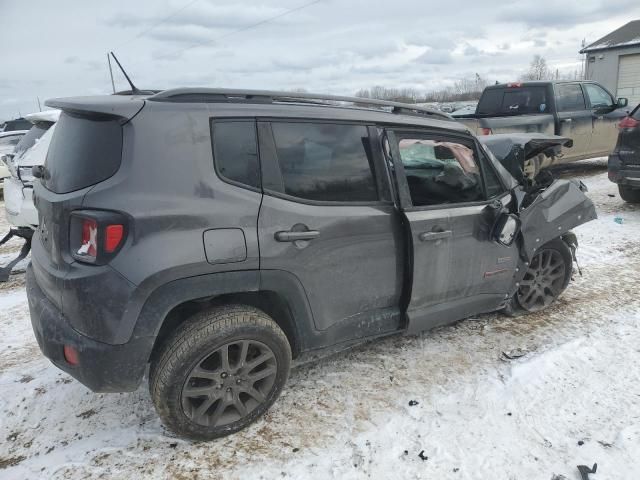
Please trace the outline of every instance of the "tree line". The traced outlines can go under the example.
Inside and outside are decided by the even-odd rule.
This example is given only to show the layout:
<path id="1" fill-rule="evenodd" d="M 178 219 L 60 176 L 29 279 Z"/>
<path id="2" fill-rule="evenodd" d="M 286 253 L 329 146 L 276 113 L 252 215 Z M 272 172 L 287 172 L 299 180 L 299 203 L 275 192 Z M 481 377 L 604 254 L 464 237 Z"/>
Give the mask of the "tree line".
<path id="1" fill-rule="evenodd" d="M 453 85 L 437 90 L 426 92 L 411 87 L 403 88 L 398 88 L 379 86 L 361 89 L 356 92 L 355 96 L 361 98 L 389 100 L 406 103 L 449 102 L 477 101 L 485 87 L 493 83 L 479 74 L 475 72 L 475 75 L 455 81 Z M 540 55 L 535 55 L 530 63 L 529 68 L 520 75 L 519 80 L 523 81 L 542 80 L 559 80 L 578 79 L 582 76 L 581 72 L 562 72 L 549 66 L 545 58 Z"/>

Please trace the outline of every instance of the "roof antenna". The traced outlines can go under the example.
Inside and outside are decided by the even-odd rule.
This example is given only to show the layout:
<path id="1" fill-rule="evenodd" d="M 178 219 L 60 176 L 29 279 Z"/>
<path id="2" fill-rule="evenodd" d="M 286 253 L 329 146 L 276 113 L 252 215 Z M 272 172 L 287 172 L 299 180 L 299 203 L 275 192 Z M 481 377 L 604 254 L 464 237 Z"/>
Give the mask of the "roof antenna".
<path id="1" fill-rule="evenodd" d="M 114 53 L 111 50 L 110 54 L 113 58 L 122 72 L 130 86 L 132 95 L 141 94 L 143 93 L 135 86 L 118 60 Z"/>

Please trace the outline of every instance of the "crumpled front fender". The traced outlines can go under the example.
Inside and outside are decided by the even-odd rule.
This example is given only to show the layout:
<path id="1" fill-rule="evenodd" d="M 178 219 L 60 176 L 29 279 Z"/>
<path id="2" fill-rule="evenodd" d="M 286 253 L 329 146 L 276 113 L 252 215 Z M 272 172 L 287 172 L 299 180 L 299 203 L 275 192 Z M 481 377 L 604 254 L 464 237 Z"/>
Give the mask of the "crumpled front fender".
<path id="1" fill-rule="evenodd" d="M 536 197 L 528 206 L 519 212 L 521 222 L 522 254 L 526 260 L 530 260 L 538 248 L 550 241 L 564 234 L 575 227 L 597 218 L 596 210 L 594 204 L 583 192 L 580 182 L 572 180 L 556 180 Z"/>

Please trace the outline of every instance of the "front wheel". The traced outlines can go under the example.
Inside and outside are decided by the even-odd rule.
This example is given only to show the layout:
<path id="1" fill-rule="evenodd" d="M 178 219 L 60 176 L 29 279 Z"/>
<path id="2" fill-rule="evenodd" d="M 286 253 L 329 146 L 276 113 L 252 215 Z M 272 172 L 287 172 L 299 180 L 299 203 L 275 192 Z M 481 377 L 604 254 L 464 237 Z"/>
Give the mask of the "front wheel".
<path id="1" fill-rule="evenodd" d="M 277 324 L 263 312 L 250 306 L 232 305 L 201 312 L 181 326 L 165 344 L 151 366 L 150 375 L 150 392 L 157 411 L 166 426 L 179 435 L 198 440 L 209 440 L 239 431 L 260 417 L 275 401 L 281 392 L 287 379 L 291 361 L 291 349 L 286 336 Z"/>
<path id="2" fill-rule="evenodd" d="M 640 188 L 633 188 L 628 186 L 622 185 L 618 185 L 620 195 L 623 200 L 629 203 L 640 203 Z"/>
<path id="3" fill-rule="evenodd" d="M 548 307 L 556 300 L 567 287 L 570 281 L 572 273 L 573 259 L 570 248 L 562 239 L 558 238 L 547 243 L 539 249 L 529 263 L 527 271 L 520 283 L 514 299 L 517 307 L 522 310 L 530 312 L 539 311 Z"/>

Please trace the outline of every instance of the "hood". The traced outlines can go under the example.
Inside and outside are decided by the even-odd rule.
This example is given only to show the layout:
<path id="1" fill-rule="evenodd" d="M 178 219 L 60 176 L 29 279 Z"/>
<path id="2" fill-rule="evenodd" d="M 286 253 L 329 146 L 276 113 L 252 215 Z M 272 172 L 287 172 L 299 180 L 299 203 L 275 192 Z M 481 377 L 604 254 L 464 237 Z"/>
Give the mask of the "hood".
<path id="1" fill-rule="evenodd" d="M 519 134 L 499 134 L 483 136 L 479 136 L 478 140 L 490 150 L 500 162 L 518 182 L 522 183 L 524 179 L 524 162 L 541 154 L 549 157 L 554 156 L 560 153 L 561 147 L 573 147 L 573 140 L 569 138 L 538 133 L 521 133 Z"/>

